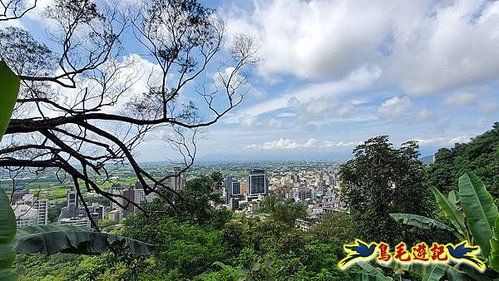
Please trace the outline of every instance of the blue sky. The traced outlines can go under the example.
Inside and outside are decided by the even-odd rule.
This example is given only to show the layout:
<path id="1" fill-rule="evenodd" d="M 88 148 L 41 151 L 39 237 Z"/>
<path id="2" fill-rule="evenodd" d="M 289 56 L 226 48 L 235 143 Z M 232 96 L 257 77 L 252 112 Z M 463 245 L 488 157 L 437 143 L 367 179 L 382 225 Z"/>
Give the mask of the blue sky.
<path id="1" fill-rule="evenodd" d="M 252 1 L 202 1 L 210 7 L 217 9 L 217 14 L 225 21 L 228 44 L 236 34 L 243 33 L 253 36 L 260 46 L 258 54 L 261 60 L 250 73 L 249 83 L 250 91 L 242 104 L 217 124 L 204 131 L 198 141 L 199 160 L 231 159 L 235 160 L 280 159 L 345 159 L 350 157 L 352 149 L 360 142 L 376 135 L 390 135 L 390 140 L 397 146 L 402 142 L 414 139 L 420 141 L 422 155 L 432 154 L 440 147 L 450 147 L 456 142 L 464 142 L 490 128 L 499 116 L 499 2 L 487 1 L 435 1 L 307 0 L 256 0 Z M 158 134 L 151 134 L 138 149 L 139 158 L 144 161 L 158 161 L 172 157 Z M 44 27 L 36 24 L 44 21 L 36 16 L 23 20 L 23 25 L 42 39 Z M 129 44 L 126 56 L 138 56 L 144 65 L 152 64 L 136 45 Z"/>

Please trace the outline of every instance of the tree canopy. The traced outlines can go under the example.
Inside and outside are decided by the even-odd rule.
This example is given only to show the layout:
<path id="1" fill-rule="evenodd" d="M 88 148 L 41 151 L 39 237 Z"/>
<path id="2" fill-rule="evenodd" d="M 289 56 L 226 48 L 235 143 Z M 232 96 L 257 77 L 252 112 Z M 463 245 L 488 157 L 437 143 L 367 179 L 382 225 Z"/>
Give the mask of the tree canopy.
<path id="1" fill-rule="evenodd" d="M 457 143 L 451 148 L 441 148 L 435 155 L 435 162 L 429 168 L 427 177 L 430 184 L 445 193 L 449 191 L 457 189 L 457 180 L 465 171 L 472 171 L 480 178 L 484 181 L 489 190 L 495 198 L 499 198 L 499 122 L 495 122 L 493 128 L 474 138 L 468 143 Z"/>
<path id="2" fill-rule="evenodd" d="M 388 136 L 379 136 L 368 140 L 354 148 L 355 158 L 342 165 L 340 169 L 342 199 L 347 206 L 355 222 L 355 229 L 358 236 L 368 240 L 393 242 L 400 238 L 401 232 L 393 221 L 387 219 L 390 213 L 397 212 L 406 212 L 424 215 L 429 213 L 431 209 L 429 203 L 430 193 L 423 180 L 424 176 L 423 164 L 418 159 L 419 153 L 417 143 L 411 141 L 403 144 L 398 150 L 389 142 Z M 411 236 L 412 241 L 418 237 Z"/>

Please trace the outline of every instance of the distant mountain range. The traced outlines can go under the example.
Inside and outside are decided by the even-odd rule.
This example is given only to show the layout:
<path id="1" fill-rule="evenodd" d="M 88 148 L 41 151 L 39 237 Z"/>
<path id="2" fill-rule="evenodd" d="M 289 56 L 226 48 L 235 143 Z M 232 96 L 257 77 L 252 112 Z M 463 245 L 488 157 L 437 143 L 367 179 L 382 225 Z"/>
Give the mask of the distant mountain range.
<path id="1" fill-rule="evenodd" d="M 271 152 L 259 152 L 251 154 L 245 153 L 210 154 L 201 156 L 197 158 L 197 161 L 267 161 L 290 161 L 313 160 L 317 160 L 332 161 L 330 160 L 341 161 L 348 160 L 352 158 L 353 154 L 349 153 L 339 152 L 334 152 L 324 153 L 323 151 L 313 152 L 298 152 L 290 153 L 286 151 L 283 152 L 279 151 L 273 151 Z"/>

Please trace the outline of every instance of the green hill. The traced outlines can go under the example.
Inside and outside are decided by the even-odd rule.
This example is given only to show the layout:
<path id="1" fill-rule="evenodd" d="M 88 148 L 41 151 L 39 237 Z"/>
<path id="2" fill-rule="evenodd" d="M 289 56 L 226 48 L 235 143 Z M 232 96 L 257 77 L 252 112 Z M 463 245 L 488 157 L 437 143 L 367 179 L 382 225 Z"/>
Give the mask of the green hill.
<path id="1" fill-rule="evenodd" d="M 472 139 L 471 143 L 457 144 L 451 149 L 445 148 L 440 149 L 435 155 L 435 162 L 428 168 L 428 180 L 430 184 L 438 188 L 442 191 L 449 191 L 457 187 L 457 178 L 466 171 L 473 171 L 478 177 L 482 179 L 495 198 L 499 198 L 499 122 L 495 122 L 492 129 Z"/>

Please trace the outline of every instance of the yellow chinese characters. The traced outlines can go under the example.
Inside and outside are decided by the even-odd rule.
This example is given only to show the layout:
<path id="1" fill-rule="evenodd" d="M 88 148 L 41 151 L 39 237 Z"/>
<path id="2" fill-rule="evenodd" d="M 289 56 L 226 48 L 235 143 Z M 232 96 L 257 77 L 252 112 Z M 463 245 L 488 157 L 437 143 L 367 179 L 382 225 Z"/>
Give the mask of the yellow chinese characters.
<path id="1" fill-rule="evenodd" d="M 480 248 L 477 246 L 472 246 L 466 241 L 456 244 L 441 244 L 433 242 L 430 246 L 424 242 L 418 243 L 409 248 L 406 243 L 402 242 L 398 243 L 394 248 L 393 252 L 390 251 L 390 244 L 383 242 L 378 243 L 372 242 L 368 243 L 356 238 L 354 243 L 344 245 L 344 250 L 347 256 L 338 263 L 339 268 L 344 270 L 360 261 L 370 261 L 374 259 L 380 264 L 386 265 L 395 262 L 402 264 L 421 263 L 419 264 L 446 263 L 452 262 L 457 263 L 464 263 L 469 265 L 481 272 L 485 271 L 486 267 L 484 263 L 478 256 L 480 253 Z"/>

